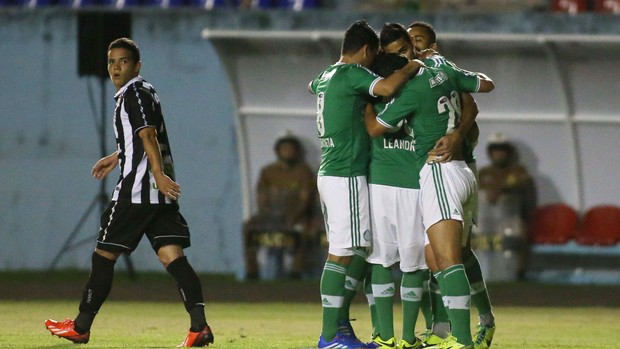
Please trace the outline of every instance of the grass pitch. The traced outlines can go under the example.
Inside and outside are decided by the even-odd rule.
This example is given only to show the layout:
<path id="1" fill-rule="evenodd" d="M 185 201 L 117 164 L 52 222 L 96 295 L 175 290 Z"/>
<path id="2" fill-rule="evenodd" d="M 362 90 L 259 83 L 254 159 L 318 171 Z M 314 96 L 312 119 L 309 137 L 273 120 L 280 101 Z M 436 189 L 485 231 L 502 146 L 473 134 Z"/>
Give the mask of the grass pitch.
<path id="1" fill-rule="evenodd" d="M 190 323 L 181 302 L 133 302 L 109 300 L 103 307 L 93 326 L 90 343 L 83 345 L 75 345 L 63 339 L 52 337 L 42 324 L 46 318 L 62 319 L 76 316 L 78 301 L 53 300 L 49 301 L 0 301 L 0 347 L 7 348 L 173 348 L 183 340 Z M 620 347 L 620 312 L 618 308 L 590 307 L 566 308 L 496 307 L 497 329 L 492 348 L 503 349 L 576 348 L 595 349 Z M 319 302 L 315 304 L 307 303 L 216 303 L 207 305 L 207 317 L 215 335 L 214 348 L 249 349 L 275 348 L 282 349 L 315 347 L 321 324 L 321 308 Z M 370 322 L 367 306 L 357 302 L 352 309 L 352 315 L 358 319 L 353 324 L 359 336 L 366 340 L 370 331 Z M 401 333 L 400 306 L 395 308 L 395 330 L 397 335 Z M 422 330 L 424 321 L 420 317 L 417 329 Z"/>

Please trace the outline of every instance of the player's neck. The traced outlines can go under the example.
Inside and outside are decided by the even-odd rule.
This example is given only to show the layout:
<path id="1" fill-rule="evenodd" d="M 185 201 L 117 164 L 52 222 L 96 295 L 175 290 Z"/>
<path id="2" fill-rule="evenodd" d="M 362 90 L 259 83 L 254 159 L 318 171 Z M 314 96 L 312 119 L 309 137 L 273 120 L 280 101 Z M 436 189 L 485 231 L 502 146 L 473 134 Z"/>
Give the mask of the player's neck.
<path id="1" fill-rule="evenodd" d="M 362 63 L 362 59 L 359 58 L 357 54 L 355 55 L 341 55 L 339 62 L 347 64 L 360 64 Z"/>

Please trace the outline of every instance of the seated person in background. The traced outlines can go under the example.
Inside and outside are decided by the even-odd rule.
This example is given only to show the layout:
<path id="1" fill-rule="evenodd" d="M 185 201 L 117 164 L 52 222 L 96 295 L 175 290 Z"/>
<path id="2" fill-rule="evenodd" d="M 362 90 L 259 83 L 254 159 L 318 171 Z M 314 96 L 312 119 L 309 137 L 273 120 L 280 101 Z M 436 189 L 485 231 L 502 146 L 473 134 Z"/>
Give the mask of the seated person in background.
<path id="1" fill-rule="evenodd" d="M 533 180 L 525 167 L 519 162 L 517 149 L 500 133 L 493 134 L 488 142 L 487 153 L 491 164 L 479 169 L 480 213 L 480 222 L 479 227 L 482 233 L 506 234 L 510 230 L 521 242 L 515 248 L 519 253 L 520 257 L 518 275 L 519 279 L 523 276 L 527 247 L 527 231 L 532 213 L 536 206 L 537 202 L 536 188 Z"/>
<path id="2" fill-rule="evenodd" d="M 271 231 L 291 232 L 299 234 L 299 242 L 295 247 L 291 277 L 299 277 L 305 270 L 305 255 L 314 241 L 313 235 L 315 231 L 312 220 L 316 195 L 316 181 L 314 172 L 304 160 L 304 150 L 300 141 L 294 135 L 288 134 L 276 140 L 274 150 L 277 157 L 276 161 L 262 168 L 257 185 L 257 204 L 258 212 L 244 223 L 243 229 L 245 253 L 246 279 L 257 279 L 259 275 L 257 256 L 258 247 L 253 238 L 253 233 Z"/>

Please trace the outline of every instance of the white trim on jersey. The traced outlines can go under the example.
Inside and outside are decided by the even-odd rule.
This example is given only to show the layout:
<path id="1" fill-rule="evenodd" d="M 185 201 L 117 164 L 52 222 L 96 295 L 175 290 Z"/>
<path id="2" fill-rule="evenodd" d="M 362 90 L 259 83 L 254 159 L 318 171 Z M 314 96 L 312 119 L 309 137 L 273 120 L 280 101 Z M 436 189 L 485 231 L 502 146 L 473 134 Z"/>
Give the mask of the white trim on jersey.
<path id="1" fill-rule="evenodd" d="M 373 92 L 375 85 L 380 81 L 384 79 L 382 77 L 378 77 L 378 78 L 374 80 L 371 84 L 369 88 L 369 95 L 373 97 L 377 97 Z"/>
<path id="2" fill-rule="evenodd" d="M 396 127 L 391 125 L 386 122 L 378 117 L 376 119 L 378 123 L 387 128 L 391 130 L 394 130 L 398 128 Z"/>

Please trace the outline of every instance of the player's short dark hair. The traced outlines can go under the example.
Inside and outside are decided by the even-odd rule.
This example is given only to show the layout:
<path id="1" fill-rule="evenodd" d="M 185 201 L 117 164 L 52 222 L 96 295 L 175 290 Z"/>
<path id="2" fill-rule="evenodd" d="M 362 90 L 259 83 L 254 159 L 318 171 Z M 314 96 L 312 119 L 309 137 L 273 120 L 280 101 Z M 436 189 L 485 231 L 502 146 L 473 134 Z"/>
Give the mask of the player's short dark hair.
<path id="1" fill-rule="evenodd" d="M 430 24 L 426 22 L 420 21 L 416 21 L 412 23 L 411 23 L 408 28 L 420 27 L 425 29 L 426 31 L 429 35 L 431 40 L 431 44 L 436 42 L 436 33 L 434 27 Z"/>
<path id="2" fill-rule="evenodd" d="M 371 68 L 375 73 L 383 77 L 387 77 L 393 74 L 397 70 L 402 68 L 409 63 L 408 58 L 402 55 L 395 53 L 380 53 L 375 59 Z"/>
<path id="3" fill-rule="evenodd" d="M 403 39 L 407 41 L 411 40 L 409 35 L 405 27 L 398 23 L 386 23 L 383 27 L 380 34 L 380 43 L 382 47 L 384 47 L 400 39 Z"/>
<path id="4" fill-rule="evenodd" d="M 135 62 L 140 62 L 140 50 L 137 44 L 132 40 L 126 37 L 122 37 L 114 40 L 109 44 L 108 51 L 115 48 L 121 48 L 129 50 L 132 54 L 132 58 L 133 58 Z"/>
<path id="5" fill-rule="evenodd" d="M 355 22 L 346 30 L 342 44 L 341 53 L 344 54 L 354 53 L 360 50 L 364 45 L 368 45 L 371 50 L 378 50 L 379 44 L 379 39 L 373 28 L 364 20 L 359 20 Z"/>

